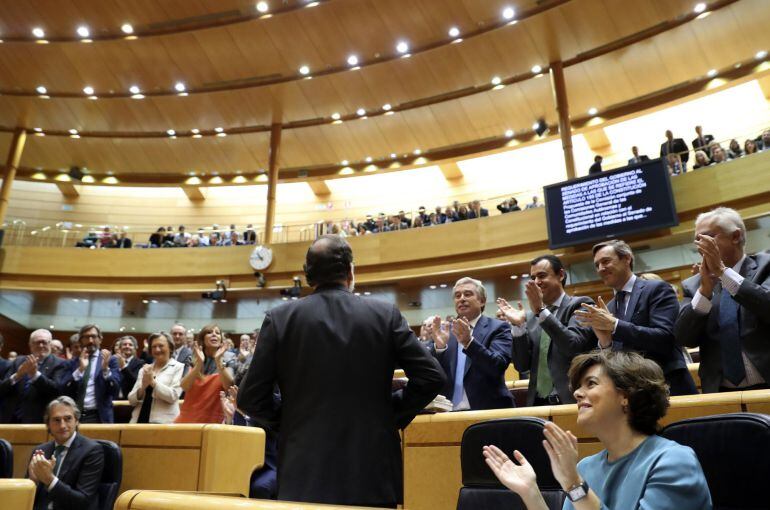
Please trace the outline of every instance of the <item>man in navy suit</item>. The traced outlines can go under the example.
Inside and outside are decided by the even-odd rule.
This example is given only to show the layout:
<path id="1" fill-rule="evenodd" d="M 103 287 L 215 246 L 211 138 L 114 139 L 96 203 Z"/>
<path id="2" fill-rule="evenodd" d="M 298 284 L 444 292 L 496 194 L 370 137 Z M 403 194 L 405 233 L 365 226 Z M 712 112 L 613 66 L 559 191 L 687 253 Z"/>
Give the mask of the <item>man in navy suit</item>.
<path id="1" fill-rule="evenodd" d="M 81 356 L 72 362 L 72 372 L 68 381 L 68 393 L 76 402 L 81 410 L 83 423 L 114 423 L 113 404 L 113 399 L 118 398 L 121 380 L 117 359 L 106 349 L 100 350 L 102 335 L 98 326 L 90 324 L 81 328 L 79 332 L 79 341 L 82 349 Z"/>
<path id="2" fill-rule="evenodd" d="M 515 403 L 505 383 L 504 374 L 511 361 L 512 338 L 509 325 L 505 322 L 482 315 L 486 302 L 486 292 L 480 281 L 465 276 L 457 281 L 453 289 L 454 300 L 457 318 L 442 324 L 440 317 L 435 317 L 433 325 L 434 341 L 431 351 L 437 358 L 447 376 L 447 382 L 440 393 L 453 402 L 453 409 L 457 411 L 515 407 Z"/>
<path id="3" fill-rule="evenodd" d="M 37 486 L 34 504 L 34 510 L 58 510 L 71 509 L 94 510 L 98 508 L 98 490 L 104 466 L 104 455 L 100 444 L 77 433 L 80 413 L 75 402 L 67 396 L 61 396 L 49 403 L 45 412 L 45 420 L 49 433 L 54 439 L 35 448 L 28 467 L 27 475 Z"/>
<path id="4" fill-rule="evenodd" d="M 696 394 L 697 389 L 689 372 L 682 353 L 675 343 L 674 326 L 679 310 L 676 294 L 670 284 L 664 281 L 642 280 L 633 273 L 634 255 L 628 244 L 620 240 L 611 240 L 595 244 L 593 251 L 595 267 L 604 284 L 613 289 L 615 297 L 605 306 L 600 297 L 598 306 L 583 304 L 583 310 L 575 312 L 582 324 L 592 328 L 591 333 L 597 337 L 599 348 L 637 352 L 656 362 L 661 366 L 672 395 Z"/>
<path id="5" fill-rule="evenodd" d="M 4 423 L 42 423 L 44 411 L 48 402 L 63 393 L 67 372 L 68 363 L 51 353 L 52 336 L 49 330 L 39 329 L 31 333 L 29 341 L 30 355 L 18 357 L 7 370 L 0 383 L 0 400 L 2 400 L 2 411 L 0 417 Z"/>

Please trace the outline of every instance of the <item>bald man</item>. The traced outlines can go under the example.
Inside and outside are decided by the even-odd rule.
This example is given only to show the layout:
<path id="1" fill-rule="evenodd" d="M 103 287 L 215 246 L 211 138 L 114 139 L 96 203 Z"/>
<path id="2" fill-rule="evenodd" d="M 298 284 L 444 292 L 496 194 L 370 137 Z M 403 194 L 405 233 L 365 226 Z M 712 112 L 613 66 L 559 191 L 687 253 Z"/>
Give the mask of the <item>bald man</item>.
<path id="1" fill-rule="evenodd" d="M 50 331 L 42 329 L 31 332 L 29 340 L 30 354 L 16 358 L 0 384 L 0 398 L 3 402 L 0 419 L 4 423 L 42 423 L 46 405 L 55 398 L 63 394 L 68 365 L 66 361 L 52 354 L 51 349 L 52 336 Z"/>

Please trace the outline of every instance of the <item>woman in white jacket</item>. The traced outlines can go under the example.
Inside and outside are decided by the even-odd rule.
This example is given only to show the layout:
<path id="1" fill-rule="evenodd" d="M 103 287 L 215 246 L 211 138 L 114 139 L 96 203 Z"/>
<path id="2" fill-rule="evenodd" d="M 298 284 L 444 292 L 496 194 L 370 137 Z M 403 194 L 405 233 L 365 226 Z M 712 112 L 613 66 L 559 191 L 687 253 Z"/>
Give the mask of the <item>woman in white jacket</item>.
<path id="1" fill-rule="evenodd" d="M 179 396 L 183 392 L 180 384 L 185 366 L 170 357 L 175 345 L 166 333 L 161 332 L 152 334 L 148 340 L 154 363 L 144 365 L 139 372 L 134 386 L 128 397 L 129 402 L 134 407 L 130 423 L 155 423 L 159 424 L 172 423 L 179 413 Z"/>

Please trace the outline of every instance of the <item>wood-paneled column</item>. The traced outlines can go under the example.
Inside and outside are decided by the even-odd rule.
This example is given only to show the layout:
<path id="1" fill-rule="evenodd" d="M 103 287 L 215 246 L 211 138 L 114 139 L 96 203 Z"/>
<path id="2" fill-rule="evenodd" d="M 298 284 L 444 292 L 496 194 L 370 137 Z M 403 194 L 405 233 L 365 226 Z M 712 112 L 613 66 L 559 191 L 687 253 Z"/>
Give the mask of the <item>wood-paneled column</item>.
<path id="1" fill-rule="evenodd" d="M 562 62 L 559 61 L 550 63 L 550 74 L 554 103 L 558 116 L 559 133 L 562 142 L 567 178 L 572 180 L 576 177 L 573 151 L 571 126 L 569 116 L 569 108 Z"/>
<path id="2" fill-rule="evenodd" d="M 20 129 L 14 133 L 11 143 L 4 171 L 2 185 L 0 188 L 0 225 L 5 219 L 9 202 L 9 197 L 11 189 L 22 154 L 26 139 L 26 130 Z"/>
<path id="3" fill-rule="evenodd" d="M 272 242 L 275 213 L 276 190 L 277 186 L 279 169 L 278 166 L 278 158 L 280 146 L 282 130 L 282 126 L 278 123 L 273 123 L 271 129 L 268 176 L 268 182 L 267 203 L 265 225 L 265 231 L 263 243 L 268 245 Z"/>

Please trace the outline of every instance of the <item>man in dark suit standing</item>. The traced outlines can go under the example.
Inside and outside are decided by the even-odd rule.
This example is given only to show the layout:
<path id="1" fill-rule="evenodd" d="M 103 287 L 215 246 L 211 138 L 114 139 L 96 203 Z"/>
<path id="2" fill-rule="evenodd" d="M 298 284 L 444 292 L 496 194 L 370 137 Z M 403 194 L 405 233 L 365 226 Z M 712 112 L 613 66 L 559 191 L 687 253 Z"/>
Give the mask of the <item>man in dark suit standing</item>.
<path id="1" fill-rule="evenodd" d="M 356 296 L 351 292 L 354 282 L 352 250 L 344 239 L 336 235 L 323 235 L 307 251 L 305 270 L 308 283 L 316 289 L 311 295 L 267 311 L 249 370 L 237 397 L 238 407 L 270 435 L 279 432 L 278 499 L 283 500 L 349 505 L 395 507 L 402 499 L 402 466 L 399 433 L 437 394 L 445 379 L 440 367 L 418 340 L 395 305 Z M 391 393 L 393 372 L 397 365 L 404 370 L 409 380 L 402 392 Z M 274 405 L 273 390 L 277 381 L 282 399 L 279 417 Z"/>
<path id="2" fill-rule="evenodd" d="M 77 432 L 79 422 L 80 412 L 75 402 L 67 396 L 61 396 L 50 402 L 45 411 L 45 421 L 49 432 L 54 440 L 35 447 L 29 464 L 27 475 L 37 486 L 34 505 L 34 510 L 62 510 L 67 509 L 98 510 L 98 489 L 104 466 L 104 457 L 101 445 Z"/>
<path id="3" fill-rule="evenodd" d="M 68 363 L 51 353 L 52 336 L 49 330 L 39 329 L 31 333 L 29 341 L 30 355 L 18 357 L 8 369 L 0 385 L 0 397 L 3 401 L 2 419 L 4 423 L 43 423 L 43 415 L 47 403 L 64 392 Z"/>
<path id="4" fill-rule="evenodd" d="M 172 354 L 172 358 L 185 365 L 185 373 L 192 365 L 192 350 L 185 345 L 186 329 L 182 324 L 175 324 L 171 327 L 170 332 L 175 348 L 174 352 Z"/>
<path id="5" fill-rule="evenodd" d="M 596 244 L 593 249 L 595 267 L 604 284 L 613 289 L 615 297 L 605 306 L 600 297 L 598 306 L 583 304 L 583 309 L 575 312 L 581 324 L 592 328 L 592 337 L 597 339 L 599 348 L 637 352 L 658 363 L 663 371 L 672 395 L 696 394 L 697 389 L 688 370 L 681 350 L 676 346 L 673 329 L 679 309 L 676 294 L 670 284 L 664 281 L 642 280 L 633 273 L 634 254 L 628 244 L 619 240 L 611 240 Z"/>
<path id="6" fill-rule="evenodd" d="M 702 258 L 696 274 L 683 282 L 684 299 L 675 328 L 677 342 L 688 347 L 700 346 L 700 371 L 703 393 L 770 388 L 770 253 L 761 253 L 746 256 L 745 252 L 746 228 L 740 216 L 734 209 L 721 207 L 697 216 L 695 224 L 695 244 Z"/>
<path id="7" fill-rule="evenodd" d="M 80 409 L 83 423 L 114 423 L 113 400 L 118 398 L 121 380 L 117 359 L 111 355 L 109 351 L 105 349 L 100 350 L 102 335 L 99 327 L 93 324 L 82 326 L 79 332 L 79 339 L 82 351 L 80 356 L 77 360 L 77 366 L 72 372 L 68 382 L 67 394 L 74 398 Z"/>
<path id="8" fill-rule="evenodd" d="M 633 146 L 632 151 L 633 157 L 628 160 L 628 165 L 639 164 L 643 162 L 649 161 L 649 157 L 646 155 L 640 155 L 639 150 L 637 146 Z"/>
<path id="9" fill-rule="evenodd" d="M 667 161 L 667 156 L 670 154 L 679 154 L 683 167 L 683 171 L 686 172 L 687 162 L 689 159 L 688 147 L 682 138 L 674 138 L 671 130 L 665 131 L 666 141 L 661 144 L 660 157 Z"/>
<path id="10" fill-rule="evenodd" d="M 121 378 L 119 398 L 126 399 L 133 388 L 136 382 L 140 368 L 146 364 L 145 360 L 136 356 L 138 347 L 138 341 L 132 336 L 128 335 L 119 338 L 117 341 L 118 345 L 118 352 L 117 359 Z"/>
<path id="11" fill-rule="evenodd" d="M 569 297 L 564 290 L 566 272 L 559 258 L 553 255 L 543 255 L 531 261 L 530 280 L 526 283 L 525 290 L 532 313 L 528 314 L 519 304 L 519 309 L 512 308 L 503 298 L 498 299 L 498 305 L 512 326 L 513 343 L 512 358 L 518 372 L 530 372 L 526 406 L 541 405 L 553 405 L 575 403 L 567 375 L 572 359 L 577 355 L 596 348 L 596 344 L 588 333 L 581 328 L 573 314 L 583 303 L 594 304 L 592 299 L 582 296 Z"/>
<path id="12" fill-rule="evenodd" d="M 710 150 L 709 146 L 714 139 L 713 135 L 708 134 L 703 136 L 702 126 L 698 125 L 695 129 L 697 136 L 692 142 L 693 152 L 700 150 L 704 151 L 707 155 L 711 156 Z"/>
<path id="13" fill-rule="evenodd" d="M 440 317 L 435 317 L 433 325 L 434 341 L 431 350 L 438 360 L 447 376 L 447 381 L 440 394 L 451 400 L 455 411 L 506 408 L 514 407 L 515 403 L 505 384 L 504 374 L 511 361 L 512 338 L 509 325 L 505 322 L 482 315 L 486 302 L 486 291 L 481 282 L 465 276 L 456 282 L 453 289 L 453 295 L 457 318 L 443 324 Z"/>
<path id="14" fill-rule="evenodd" d="M 600 155 L 596 155 L 594 158 L 594 163 L 589 167 L 588 175 L 593 175 L 602 173 L 602 167 L 601 165 L 604 158 Z"/>

